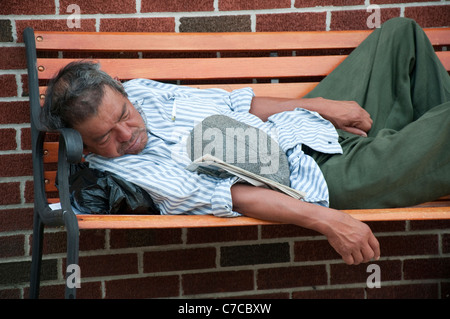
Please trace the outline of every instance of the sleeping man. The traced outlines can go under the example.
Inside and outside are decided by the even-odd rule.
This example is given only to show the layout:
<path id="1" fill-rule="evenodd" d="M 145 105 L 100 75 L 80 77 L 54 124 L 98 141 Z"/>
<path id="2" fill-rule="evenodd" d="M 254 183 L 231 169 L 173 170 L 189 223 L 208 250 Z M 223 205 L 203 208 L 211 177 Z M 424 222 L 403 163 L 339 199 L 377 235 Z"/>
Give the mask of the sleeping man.
<path id="1" fill-rule="evenodd" d="M 412 20 L 397 18 L 389 21 L 376 30 L 306 97 L 296 100 L 255 96 L 249 87 L 229 92 L 218 89 L 202 90 L 141 79 L 120 83 L 102 71 L 96 63 L 83 61 L 71 63 L 61 70 L 49 84 L 43 111 L 43 121 L 49 129 L 68 127 L 76 129 L 82 136 L 87 160 L 92 168 L 111 172 L 141 187 L 148 192 L 162 214 L 213 214 L 220 217 L 246 216 L 298 225 L 322 233 L 347 264 L 357 264 L 381 257 L 379 243 L 368 226 L 339 210 L 354 208 L 375 208 L 409 206 L 450 194 L 450 78 L 437 57 L 423 30 Z M 185 168 L 198 156 L 196 145 L 200 145 L 200 155 L 209 151 L 264 176 L 304 193 L 301 200 L 277 191 L 244 183 L 238 176 L 224 177 L 190 171 Z M 243 131 L 250 142 L 235 143 Z M 246 162 L 241 163 L 234 155 L 244 154 Z M 241 147 L 247 148 L 239 154 Z"/>

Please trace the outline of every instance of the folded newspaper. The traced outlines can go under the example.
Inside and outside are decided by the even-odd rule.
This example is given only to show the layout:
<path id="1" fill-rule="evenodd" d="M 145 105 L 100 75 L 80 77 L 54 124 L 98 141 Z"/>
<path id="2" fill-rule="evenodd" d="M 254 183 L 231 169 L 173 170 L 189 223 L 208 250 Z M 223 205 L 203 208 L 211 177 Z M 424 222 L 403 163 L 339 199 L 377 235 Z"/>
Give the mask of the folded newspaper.
<path id="1" fill-rule="evenodd" d="M 225 162 L 209 154 L 203 156 L 198 158 L 185 168 L 193 172 L 197 171 L 197 172 L 216 176 L 222 178 L 226 178 L 236 176 L 252 185 L 272 189 L 286 194 L 297 199 L 301 199 L 305 197 L 306 193 L 294 189 L 259 175 L 240 168 Z"/>

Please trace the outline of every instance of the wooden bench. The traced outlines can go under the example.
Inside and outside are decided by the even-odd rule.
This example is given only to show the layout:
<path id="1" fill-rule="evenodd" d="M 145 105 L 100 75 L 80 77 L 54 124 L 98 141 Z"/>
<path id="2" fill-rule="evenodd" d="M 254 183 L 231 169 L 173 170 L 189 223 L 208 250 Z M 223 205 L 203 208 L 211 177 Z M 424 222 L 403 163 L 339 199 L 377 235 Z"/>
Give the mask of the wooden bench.
<path id="1" fill-rule="evenodd" d="M 92 58 L 100 61 L 103 70 L 122 81 L 136 78 L 146 78 L 203 88 L 216 87 L 230 90 L 251 85 L 256 95 L 282 97 L 299 98 L 314 88 L 317 83 L 334 69 L 371 31 L 288 32 L 278 33 L 112 33 L 52 32 L 34 31 L 29 28 L 24 31 L 28 68 L 32 137 L 32 152 L 34 172 L 34 219 L 30 297 L 35 298 L 39 295 L 39 280 L 44 225 L 55 226 L 65 226 L 67 231 L 67 265 L 78 263 L 78 253 L 79 229 L 170 228 L 216 227 L 273 224 L 265 221 L 244 217 L 226 219 L 210 216 L 102 215 L 75 215 L 71 210 L 68 188 L 68 164 L 80 162 L 82 155 L 82 142 L 78 133 L 69 128 L 55 132 L 46 132 L 39 122 L 39 113 L 44 97 L 47 82 L 62 67 L 73 60 L 83 58 Z M 363 221 L 429 219 L 450 219 L 450 196 L 434 202 L 407 208 L 387 209 L 353 210 L 347 212 L 356 218 Z M 426 29 L 426 31 L 446 69 L 450 71 L 450 52 L 440 48 L 450 44 L 450 28 Z M 76 288 L 66 288 L 66 298 L 75 298 Z M 62 209 L 52 210 L 48 204 L 61 201 Z M 59 192 L 55 187 L 56 171 L 58 171 Z"/>

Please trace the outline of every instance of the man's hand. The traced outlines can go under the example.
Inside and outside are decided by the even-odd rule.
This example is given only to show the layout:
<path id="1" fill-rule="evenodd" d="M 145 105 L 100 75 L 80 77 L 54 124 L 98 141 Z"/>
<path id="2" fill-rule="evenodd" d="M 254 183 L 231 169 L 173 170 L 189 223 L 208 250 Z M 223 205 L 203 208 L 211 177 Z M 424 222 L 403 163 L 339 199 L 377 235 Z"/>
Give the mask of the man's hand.
<path id="1" fill-rule="evenodd" d="M 364 223 L 343 212 L 309 203 L 298 200 L 284 194 L 269 189 L 243 184 L 234 184 L 231 189 L 233 205 L 233 210 L 241 213 L 247 216 L 267 220 L 297 225 L 306 228 L 317 231 L 326 236 L 330 244 L 348 265 L 354 265 L 380 258 L 380 248 L 377 240 L 368 226 Z"/>
<path id="2" fill-rule="evenodd" d="M 341 255 L 344 262 L 350 265 L 357 265 L 363 262 L 367 262 L 373 259 L 378 260 L 380 256 L 380 248 L 379 243 L 368 226 L 345 213 L 341 212 L 337 212 L 330 222 L 330 229 L 324 232 L 331 246 Z"/>
<path id="3" fill-rule="evenodd" d="M 371 115 L 354 101 L 337 101 L 318 98 L 318 102 L 320 105 L 318 112 L 326 119 L 330 121 L 336 128 L 341 129 L 348 132 L 366 137 L 372 126 L 373 121 L 370 116 Z"/>
<path id="4" fill-rule="evenodd" d="M 331 122 L 337 128 L 348 132 L 366 137 L 373 123 L 369 113 L 360 106 L 357 102 L 351 101 L 340 101 L 325 99 L 320 97 L 316 98 L 288 99 L 282 98 L 260 97 L 254 97 L 251 105 L 250 112 L 265 121 L 273 114 L 285 111 L 290 111 L 296 108 L 302 108 L 319 113 L 323 117 Z"/>

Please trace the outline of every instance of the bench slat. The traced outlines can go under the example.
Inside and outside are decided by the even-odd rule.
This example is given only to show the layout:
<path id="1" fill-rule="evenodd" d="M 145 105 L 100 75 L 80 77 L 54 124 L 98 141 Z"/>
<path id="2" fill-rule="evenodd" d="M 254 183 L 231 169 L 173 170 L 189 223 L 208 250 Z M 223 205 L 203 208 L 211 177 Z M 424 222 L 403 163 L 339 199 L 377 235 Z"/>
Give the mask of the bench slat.
<path id="1" fill-rule="evenodd" d="M 55 185 L 57 173 L 56 171 L 45 171 L 44 173 L 45 191 L 46 193 L 51 192 L 57 192 L 58 190 Z"/>
<path id="2" fill-rule="evenodd" d="M 160 229 L 169 228 L 188 228 L 211 227 L 247 226 L 270 224 L 277 224 L 273 222 L 260 220 L 248 217 L 230 218 L 222 218 L 209 215 L 122 215 L 77 215 L 80 229 L 137 229 L 156 228 Z"/>
<path id="3" fill-rule="evenodd" d="M 211 227 L 249 226 L 262 225 L 279 224 L 281 223 L 260 220 L 248 217 L 230 218 L 220 218 L 210 215 L 173 215 L 169 216 L 165 215 L 76 215 L 79 222 L 80 229 L 114 229 L 118 228 L 122 229 L 151 228 L 188 228 Z M 450 219 L 450 211 L 448 207 L 413 207 L 409 208 L 378 209 L 356 210 L 343 210 L 357 219 L 363 221 L 406 220 Z"/>
<path id="4" fill-rule="evenodd" d="M 152 51 L 156 52 L 205 51 L 244 51 L 248 50 L 255 51 L 282 50 L 323 49 L 355 48 L 359 44 L 370 34 L 373 30 L 358 30 L 354 31 L 321 31 L 299 32 L 266 32 L 250 33 L 246 32 L 230 33 L 139 33 L 69 32 L 34 31 L 36 38 L 41 40 L 36 42 L 37 50 L 101 51 L 112 51 L 125 52 L 129 51 L 140 52 Z M 441 45 L 450 44 L 450 27 L 440 29 L 424 29 L 433 45 Z"/>
<path id="5" fill-rule="evenodd" d="M 416 206 L 418 207 L 400 208 L 385 209 L 361 210 L 344 210 L 345 212 L 362 221 L 377 221 L 410 220 L 427 220 L 446 219 L 450 219 L 450 209 L 448 206 L 428 207 Z"/>
<path id="6" fill-rule="evenodd" d="M 116 59 L 98 59 L 103 70 L 112 76 L 124 80 L 136 78 L 147 78 L 157 80 L 188 80 L 197 79 L 268 78 L 303 77 L 326 76 L 348 56 L 342 55 L 340 56 L 309 56 L 287 57 L 235 58 L 213 59 L 121 59 L 119 64 Z M 40 79 L 50 79 L 57 73 L 60 68 L 75 60 L 71 59 L 38 59 L 37 65 L 44 68 L 39 73 Z M 450 50 L 436 53 L 447 71 L 450 71 Z"/>
<path id="7" fill-rule="evenodd" d="M 193 51 L 197 52 L 208 51 L 259 51 L 282 50 L 318 49 L 354 48 L 367 37 L 370 31 L 360 31 L 328 32 L 324 31 L 306 32 L 274 32 L 251 33 L 244 32 L 232 33 L 141 33 L 118 33 L 72 32 L 68 33 L 35 31 L 36 39 L 43 39 L 35 42 L 38 50 L 102 51 L 143 52 L 149 51 L 158 52 L 186 52 Z"/>
<path id="8" fill-rule="evenodd" d="M 217 88 L 223 89 L 227 91 L 231 91 L 237 89 L 247 87 L 251 87 L 253 90 L 256 96 L 284 97 L 287 98 L 299 98 L 303 96 L 312 90 L 319 82 L 300 82 L 298 83 L 260 83 L 230 84 L 209 84 L 187 85 L 188 86 L 198 88 L 200 89 Z M 44 95 L 47 88 L 46 86 L 43 86 L 38 89 L 41 95 L 41 106 L 44 100 Z M 57 147 L 56 150 L 57 153 Z"/>
<path id="9" fill-rule="evenodd" d="M 120 59 L 120 63 L 115 59 L 96 59 L 106 73 L 121 80 L 125 80 L 137 78 L 145 78 L 157 80 L 180 80 L 203 79 L 220 79 L 239 78 L 243 79 L 254 78 L 269 78 L 315 76 L 324 76 L 328 74 L 348 56 L 343 56 L 314 56 L 280 57 L 243 58 L 177 59 Z M 52 78 L 60 68 L 75 60 L 71 59 L 38 59 L 37 65 L 44 68 L 39 74 L 39 78 L 44 79 Z"/>
<path id="10" fill-rule="evenodd" d="M 286 98 L 300 98 L 308 93 L 317 86 L 318 82 L 302 82 L 298 83 L 269 83 L 247 84 L 233 84 L 191 85 L 188 86 L 195 87 L 200 89 L 215 88 L 220 88 L 229 91 L 245 87 L 251 87 L 253 90 L 256 96 L 264 96 Z"/>
<path id="11" fill-rule="evenodd" d="M 450 51 L 439 51 L 441 52 L 436 52 L 436 54 L 439 58 L 445 69 L 450 72 Z"/>
<path id="12" fill-rule="evenodd" d="M 57 163 L 58 161 L 58 152 L 59 142 L 44 142 L 43 149 L 44 152 L 43 157 L 43 162 L 46 163 Z"/>

